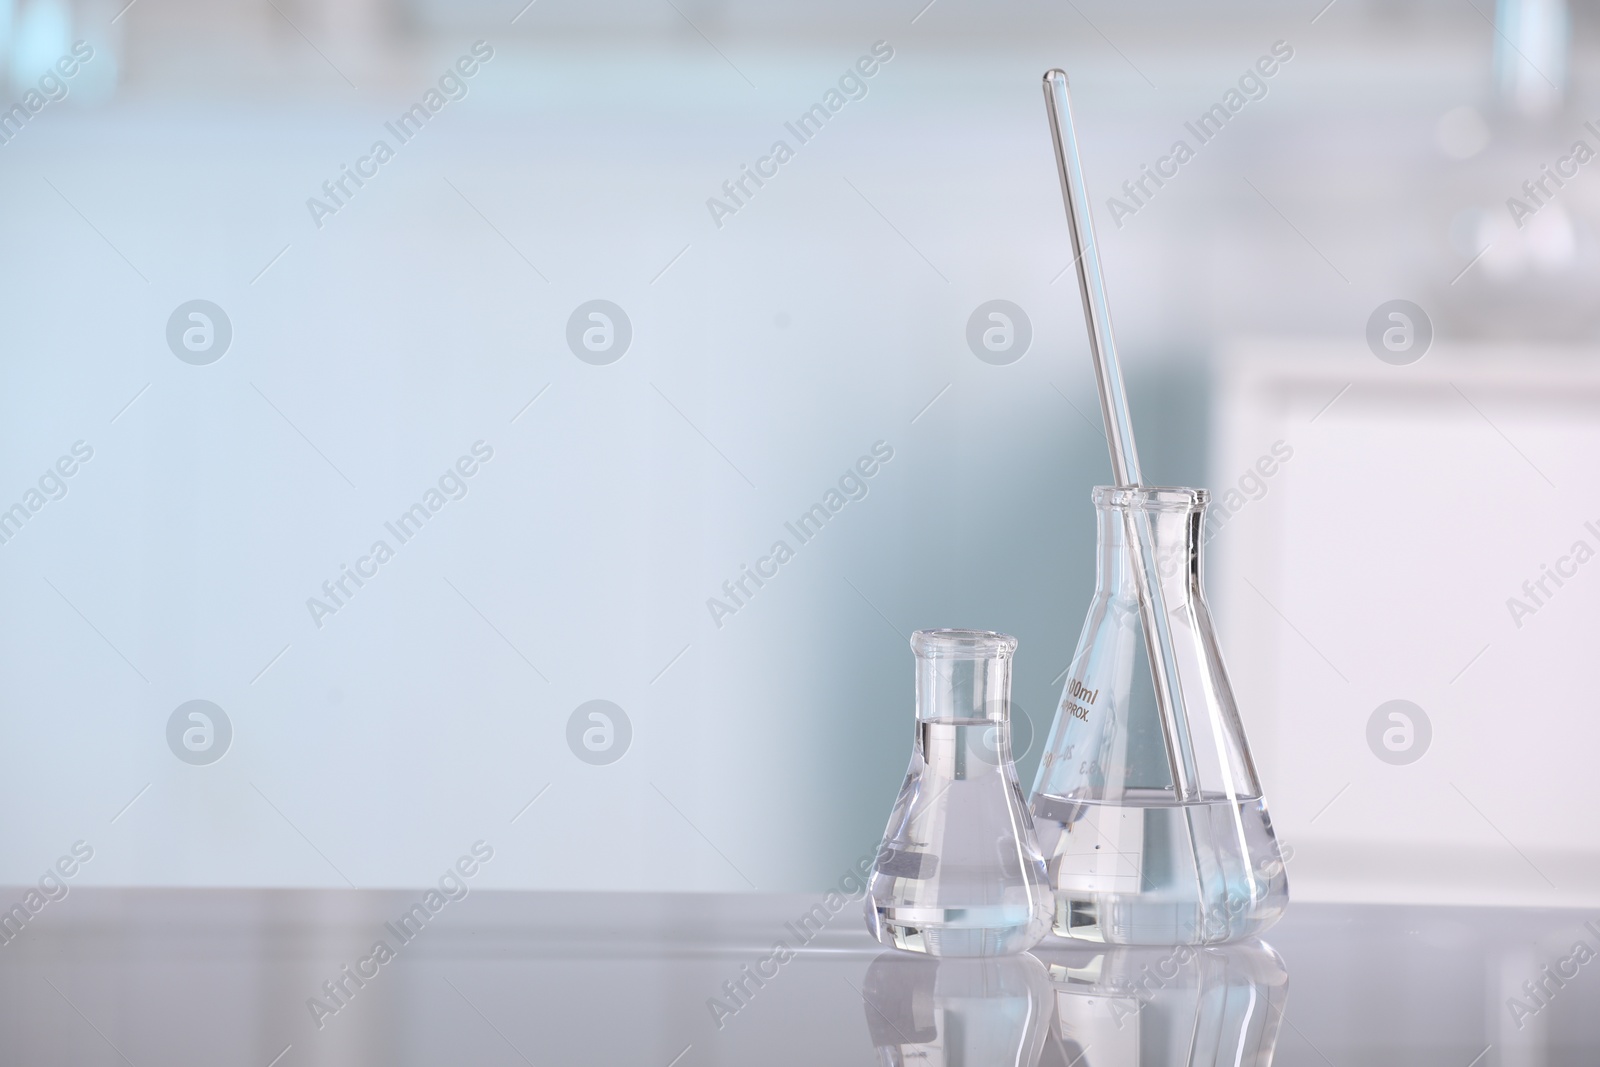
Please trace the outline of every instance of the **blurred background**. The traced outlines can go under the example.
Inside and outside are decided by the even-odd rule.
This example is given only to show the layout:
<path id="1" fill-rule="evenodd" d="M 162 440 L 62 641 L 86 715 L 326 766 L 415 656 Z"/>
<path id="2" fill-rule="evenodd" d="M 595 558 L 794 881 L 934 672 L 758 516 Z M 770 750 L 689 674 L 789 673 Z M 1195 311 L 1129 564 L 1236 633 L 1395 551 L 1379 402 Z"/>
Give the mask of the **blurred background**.
<path id="1" fill-rule="evenodd" d="M 1600 409 L 1598 6 L 1549 0 L 1061 3 L 444 0 L 0 0 L 0 322 L 0 709 L 0 882 L 28 884 L 79 840 L 94 848 L 85 885 L 421 886 L 480 838 L 497 849 L 482 883 L 513 889 L 820 890 L 875 848 L 911 749 L 912 629 L 956 625 L 1016 633 L 1021 779 L 1030 783 L 1094 580 L 1092 486 L 1110 478 L 1038 80 L 1048 66 L 1069 70 L 1147 478 L 1216 493 L 1207 585 L 1298 898 L 1591 905 L 1600 899 L 1596 705 L 1590 673 L 1600 594 Z M 820 502 L 831 518 L 806 538 L 789 528 Z"/>

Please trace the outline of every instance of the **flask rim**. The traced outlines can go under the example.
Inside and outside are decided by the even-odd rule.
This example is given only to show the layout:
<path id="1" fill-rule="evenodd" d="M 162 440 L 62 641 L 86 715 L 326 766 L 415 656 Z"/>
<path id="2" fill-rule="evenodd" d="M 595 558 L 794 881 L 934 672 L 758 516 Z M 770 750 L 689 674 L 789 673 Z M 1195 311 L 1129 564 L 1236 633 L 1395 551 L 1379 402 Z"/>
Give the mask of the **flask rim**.
<path id="1" fill-rule="evenodd" d="M 993 631 L 949 628 L 919 630 L 913 633 L 909 643 L 916 656 L 926 659 L 963 659 L 1007 657 L 1013 654 L 1017 646 L 1017 637 Z"/>
<path id="2" fill-rule="evenodd" d="M 1143 510 L 1160 511 L 1183 511 L 1204 508 L 1209 502 L 1210 492 L 1203 488 L 1176 486 L 1169 487 L 1151 486 L 1117 486 L 1103 485 L 1093 488 L 1092 498 L 1096 507 L 1102 509 L 1126 509 L 1137 501 Z"/>

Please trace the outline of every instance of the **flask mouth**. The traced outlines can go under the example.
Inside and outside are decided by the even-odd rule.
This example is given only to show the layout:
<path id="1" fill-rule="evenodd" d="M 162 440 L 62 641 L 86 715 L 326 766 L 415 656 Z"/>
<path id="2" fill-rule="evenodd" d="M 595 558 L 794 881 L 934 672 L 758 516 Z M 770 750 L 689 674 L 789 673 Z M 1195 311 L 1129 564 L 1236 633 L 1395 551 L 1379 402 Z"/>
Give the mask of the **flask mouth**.
<path id="1" fill-rule="evenodd" d="M 1209 501 L 1209 491 L 1203 488 L 1138 486 L 1096 486 L 1093 491 L 1093 502 L 1097 508 L 1126 508 L 1137 502 L 1144 510 L 1163 511 L 1186 511 L 1205 507 Z"/>
<path id="2" fill-rule="evenodd" d="M 931 629 L 915 631 L 909 643 L 916 656 L 926 659 L 965 659 L 999 657 L 1009 657 L 1017 648 L 1017 640 L 1014 636 L 992 631 L 961 629 Z"/>

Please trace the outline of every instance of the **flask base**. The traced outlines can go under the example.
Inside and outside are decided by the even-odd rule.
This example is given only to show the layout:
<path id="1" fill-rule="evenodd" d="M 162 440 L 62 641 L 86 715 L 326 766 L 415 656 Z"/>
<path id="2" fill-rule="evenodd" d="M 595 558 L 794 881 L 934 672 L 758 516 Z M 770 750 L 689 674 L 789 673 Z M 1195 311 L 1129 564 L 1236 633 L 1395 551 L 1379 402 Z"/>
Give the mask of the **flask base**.
<path id="1" fill-rule="evenodd" d="M 1267 911 L 1255 910 L 1245 915 L 1232 914 L 1224 918 L 1210 917 L 1191 902 L 1182 903 L 1119 899 L 1110 893 L 1099 898 L 1076 899 L 1059 892 L 1051 932 L 1055 937 L 1104 944 L 1134 946 L 1217 945 L 1255 937 L 1276 923 L 1283 910 L 1281 906 Z"/>
<path id="2" fill-rule="evenodd" d="M 1041 917 L 1037 909 L 1029 906 L 1000 905 L 958 908 L 877 906 L 868 913 L 871 932 L 882 943 L 904 950 L 940 957 L 990 957 L 1011 955 L 1027 951 L 1047 935 L 1050 925 L 1048 916 Z"/>

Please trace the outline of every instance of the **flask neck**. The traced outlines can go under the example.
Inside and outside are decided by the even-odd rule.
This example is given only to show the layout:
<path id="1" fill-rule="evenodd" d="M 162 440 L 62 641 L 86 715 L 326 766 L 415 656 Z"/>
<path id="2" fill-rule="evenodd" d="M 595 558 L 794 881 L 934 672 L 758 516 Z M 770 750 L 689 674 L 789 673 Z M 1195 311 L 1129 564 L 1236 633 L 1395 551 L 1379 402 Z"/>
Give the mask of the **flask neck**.
<path id="1" fill-rule="evenodd" d="M 917 632 L 911 640 L 916 657 L 916 713 L 919 721 L 955 723 L 982 720 L 998 723 L 1008 722 L 1012 659 L 1017 642 L 1014 637 L 985 631 L 939 630 Z"/>
<path id="2" fill-rule="evenodd" d="M 1105 595 L 1136 597 L 1136 583 L 1132 568 L 1136 557 L 1130 552 L 1129 517 L 1132 511 L 1142 512 L 1148 519 L 1148 529 L 1153 539 L 1154 555 L 1164 594 L 1169 598 L 1169 610 L 1173 605 L 1170 599 L 1189 600 L 1193 590 L 1201 589 L 1202 528 L 1209 495 L 1203 489 L 1167 488 L 1097 487 L 1093 496 L 1097 511 L 1097 591 Z"/>

